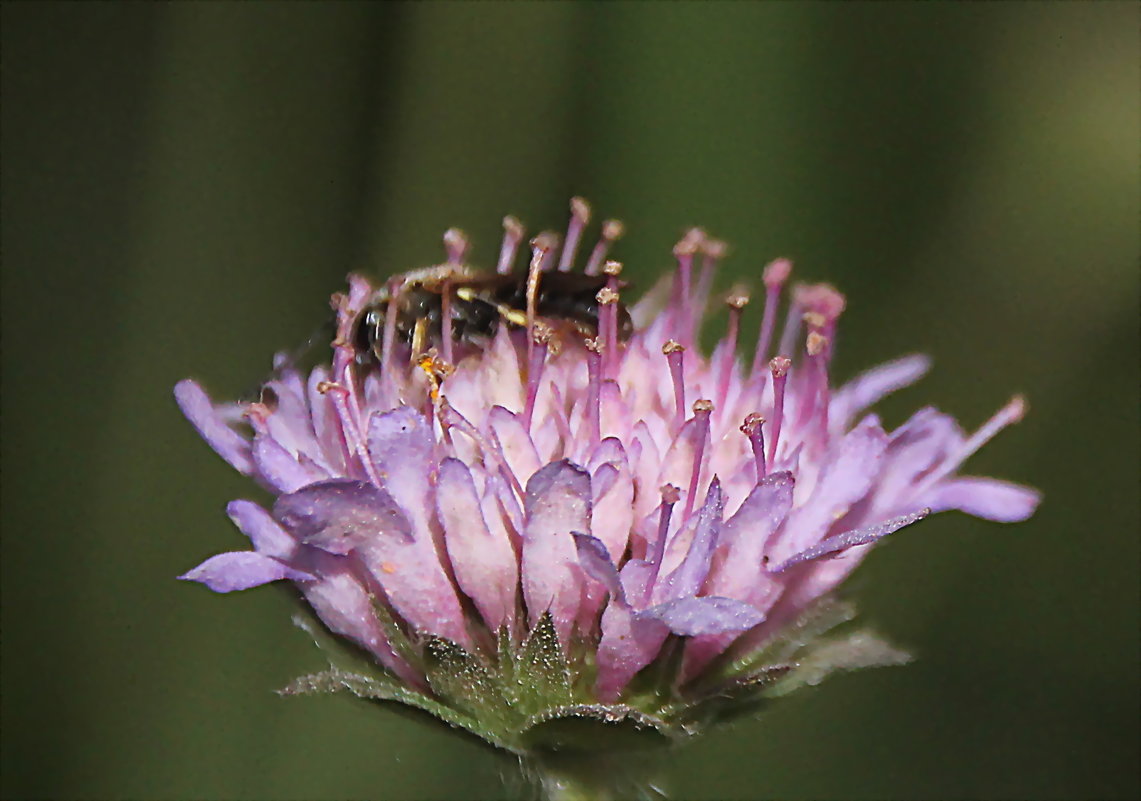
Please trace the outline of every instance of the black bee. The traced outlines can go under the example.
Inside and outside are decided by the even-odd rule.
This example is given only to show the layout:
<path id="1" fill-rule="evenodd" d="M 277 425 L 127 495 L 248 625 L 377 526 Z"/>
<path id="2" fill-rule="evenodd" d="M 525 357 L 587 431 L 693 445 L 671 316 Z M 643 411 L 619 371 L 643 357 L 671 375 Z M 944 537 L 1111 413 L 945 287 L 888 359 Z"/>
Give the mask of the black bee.
<path id="1" fill-rule="evenodd" d="M 390 304 L 394 304 L 395 341 L 409 348 L 414 357 L 443 342 L 445 306 L 449 313 L 451 338 L 454 344 L 480 347 L 491 339 L 503 324 L 514 330 L 526 328 L 528 321 L 528 276 L 524 274 L 489 274 L 454 265 L 444 265 L 409 272 L 375 292 L 359 315 L 356 325 L 354 343 L 362 360 L 381 360 L 386 321 Z M 584 338 L 598 337 L 600 306 L 597 294 L 608 284 L 609 276 L 556 271 L 540 272 L 534 298 L 534 318 L 555 331 L 569 331 Z M 632 330 L 630 315 L 621 303 L 617 303 L 619 338 L 625 340 Z"/>

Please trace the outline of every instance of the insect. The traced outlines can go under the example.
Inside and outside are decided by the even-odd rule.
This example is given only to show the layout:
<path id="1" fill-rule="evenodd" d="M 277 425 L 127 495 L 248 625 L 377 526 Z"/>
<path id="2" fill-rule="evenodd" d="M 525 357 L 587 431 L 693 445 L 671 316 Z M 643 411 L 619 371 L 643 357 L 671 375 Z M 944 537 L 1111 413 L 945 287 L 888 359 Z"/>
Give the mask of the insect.
<path id="1" fill-rule="evenodd" d="M 354 342 L 361 361 L 382 361 L 386 323 L 392 307 L 395 341 L 409 348 L 414 358 L 428 348 L 443 344 L 446 314 L 452 344 L 480 347 L 492 338 L 503 324 L 514 330 L 528 327 L 528 276 L 524 274 L 488 274 L 463 266 L 449 264 L 417 270 L 404 274 L 375 292 L 358 316 Z M 590 338 L 598 335 L 600 311 L 599 293 L 607 284 L 609 276 L 556 271 L 539 272 L 533 300 L 533 320 L 540 321 L 553 330 Z M 624 340 L 632 330 L 631 318 L 625 307 L 618 303 L 618 336 Z"/>

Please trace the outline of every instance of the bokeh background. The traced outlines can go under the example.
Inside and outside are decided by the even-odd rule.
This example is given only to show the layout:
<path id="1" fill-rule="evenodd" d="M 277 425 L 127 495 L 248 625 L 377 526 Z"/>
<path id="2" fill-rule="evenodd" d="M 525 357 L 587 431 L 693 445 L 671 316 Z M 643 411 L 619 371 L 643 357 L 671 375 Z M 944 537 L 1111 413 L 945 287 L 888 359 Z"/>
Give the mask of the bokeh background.
<path id="1" fill-rule="evenodd" d="M 476 261 L 494 261 L 502 214 L 516 213 L 532 230 L 565 225 L 567 198 L 579 193 L 629 227 L 616 253 L 641 287 L 670 265 L 670 246 L 687 225 L 701 224 L 733 245 L 724 280 L 754 280 L 768 258 L 791 255 L 802 278 L 831 281 L 849 293 L 839 367 L 843 376 L 907 351 L 933 353 L 934 374 L 881 408 L 889 424 L 932 402 L 976 426 L 1016 391 L 1030 396 L 1031 415 L 972 460 L 971 470 L 1041 486 L 1047 499 L 1032 522 L 1012 528 L 947 514 L 900 535 L 862 566 L 851 588 L 872 624 L 919 655 L 912 667 L 844 675 L 679 753 L 668 774 L 676 798 L 1137 798 L 1139 794 L 1139 474 L 1138 320 L 1141 201 L 1141 7 L 1134 3 L 868 4 L 3 4 L 3 434 L 3 798 L 509 798 L 509 765 L 475 742 L 345 698 L 280 699 L 271 690 L 324 664 L 306 636 L 291 626 L 289 593 L 268 589 L 223 597 L 173 579 L 206 556 L 243 542 L 222 513 L 227 500 L 255 492 L 199 442 L 170 399 L 175 380 L 196 375 L 220 397 L 247 391 L 267 370 L 270 353 L 307 340 L 349 269 L 384 275 L 439 260 L 441 231 L 456 224 L 473 236 Z"/>

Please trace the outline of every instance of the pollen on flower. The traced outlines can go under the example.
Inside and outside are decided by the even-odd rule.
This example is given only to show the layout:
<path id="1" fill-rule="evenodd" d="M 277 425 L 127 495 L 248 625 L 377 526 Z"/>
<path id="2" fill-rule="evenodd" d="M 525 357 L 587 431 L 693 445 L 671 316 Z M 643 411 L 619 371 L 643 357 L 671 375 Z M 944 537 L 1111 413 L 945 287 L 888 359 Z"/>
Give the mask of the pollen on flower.
<path id="1" fill-rule="evenodd" d="M 221 457 L 274 493 L 270 507 L 236 500 L 227 511 L 254 548 L 213 556 L 183 576 L 223 593 L 280 580 L 292 582 L 330 633 L 359 645 L 404 699 L 509 749 L 526 750 L 526 729 L 569 708 L 607 710 L 681 736 L 727 696 L 751 698 L 770 687 L 774 644 L 835 592 L 876 542 L 932 512 L 955 509 L 1005 523 L 1028 518 L 1039 502 L 1036 491 L 1009 482 L 958 475 L 964 460 L 1026 412 L 1025 400 L 1016 396 L 976 432 L 965 436 L 952 418 L 927 406 L 891 432 L 868 409 L 882 397 L 919 379 L 928 367 L 923 356 L 905 356 L 835 388 L 829 374 L 844 296 L 828 284 L 801 284 L 785 293 L 793 263 L 780 258 L 763 267 L 763 316 L 750 352 L 738 354 L 748 287 L 714 295 L 714 275 L 727 246 L 694 227 L 675 244 L 673 275 L 632 305 L 610 250 L 625 232 L 620 222 L 608 219 L 589 248 L 590 204 L 574 197 L 565 235 L 545 230 L 528 241 L 521 221 L 508 215 L 493 270 L 475 270 L 476 250 L 458 228 L 444 234 L 444 264 L 374 284 L 356 274 L 332 300 L 337 325 L 328 363 L 305 372 L 283 360 L 258 403 L 214 403 L 194 381 L 181 381 L 174 392 L 183 412 Z M 729 312 L 723 336 L 710 357 L 698 345 L 710 309 Z M 476 722 L 470 709 L 496 709 Z"/>

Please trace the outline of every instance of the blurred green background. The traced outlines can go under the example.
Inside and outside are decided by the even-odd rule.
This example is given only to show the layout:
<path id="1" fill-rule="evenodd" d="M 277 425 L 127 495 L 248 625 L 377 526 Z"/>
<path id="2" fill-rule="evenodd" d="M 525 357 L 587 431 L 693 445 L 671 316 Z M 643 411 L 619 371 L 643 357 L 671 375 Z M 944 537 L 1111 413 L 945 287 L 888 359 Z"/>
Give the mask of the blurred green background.
<path id="1" fill-rule="evenodd" d="M 681 752 L 668 777 L 675 798 L 1137 798 L 1139 794 L 1139 475 L 1138 320 L 1141 201 L 1141 6 L 1133 3 L 939 4 L 3 4 L 3 182 L 3 798 L 504 798 L 510 766 L 474 742 L 344 698 L 279 699 L 271 690 L 324 663 L 305 635 L 291 627 L 288 593 L 265 589 L 224 597 L 173 579 L 209 554 L 243 545 L 223 514 L 226 501 L 255 492 L 200 443 L 170 399 L 173 382 L 191 374 L 222 397 L 246 391 L 267 371 L 270 353 L 305 341 L 350 268 L 386 275 L 438 260 L 442 230 L 458 224 L 474 238 L 476 260 L 494 261 L 502 214 L 518 214 L 532 230 L 565 225 L 567 198 L 579 193 L 629 227 L 616 252 L 641 287 L 670 265 L 670 247 L 685 226 L 701 224 L 733 245 L 725 279 L 754 280 L 768 258 L 791 255 L 802 278 L 831 281 L 849 293 L 838 370 L 845 376 L 902 352 L 929 351 L 937 367 L 928 379 L 882 406 L 891 425 L 923 403 L 937 403 L 973 428 L 1016 391 L 1029 395 L 1032 414 L 971 461 L 970 470 L 1038 485 L 1047 499 L 1032 522 L 1011 528 L 946 514 L 900 536 L 866 562 L 851 586 L 870 623 L 920 656 L 912 667 L 844 675 Z"/>

